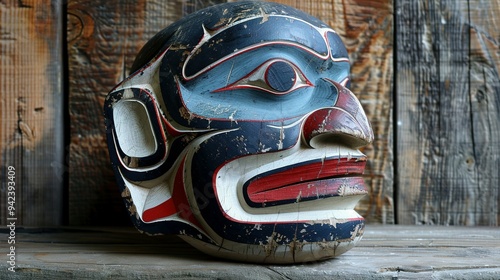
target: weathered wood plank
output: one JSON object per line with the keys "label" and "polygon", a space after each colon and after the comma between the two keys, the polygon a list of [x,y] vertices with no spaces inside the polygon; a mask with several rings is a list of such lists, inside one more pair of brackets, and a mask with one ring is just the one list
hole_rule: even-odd
{"label": "weathered wood plank", "polygon": [[117,83],[127,76],[137,53],[147,40],[159,31],[186,13],[199,9],[216,1],[201,2],[192,0],[178,1],[155,1],[151,0],[135,1],[116,0],[108,1],[70,0],[68,4],[68,21],[69,79],[69,110],[71,118],[71,132],[69,178],[69,205],[70,225],[99,225],[124,224],[129,222],[114,179],[106,146],[102,110],[105,96]]}
{"label": "weathered wood plank", "polygon": [[[0,262],[1,279],[96,279],[107,278],[130,279],[144,278],[151,279],[497,279],[500,274],[500,231],[493,227],[464,227],[368,225],[365,230],[365,236],[358,246],[344,254],[332,260],[288,266],[249,264],[223,261],[200,253],[175,236],[143,236],[133,229],[106,229],[92,228],[80,229],[62,228],[42,231],[35,229],[17,232],[16,273],[7,272],[8,262]],[[4,232],[0,236],[0,248],[5,248],[7,236]]]}
{"label": "weathered wood plank", "polygon": [[471,163],[477,171],[477,184],[475,188],[477,199],[473,215],[477,224],[490,225],[500,225],[500,193],[499,189],[500,181],[500,61],[500,21],[498,17],[500,10],[500,5],[499,1],[470,0],[469,6],[470,28],[470,68],[469,72],[470,86],[470,94],[472,126],[474,138],[473,147],[474,157]]}
{"label": "weathered wood plank", "polygon": [[[498,45],[492,49],[472,47],[475,42],[489,36],[478,37],[472,33],[493,18],[483,17],[485,21],[478,23],[478,28],[470,26],[471,10],[474,4],[467,1],[400,1],[396,2],[396,15],[397,67],[396,74],[397,122],[398,184],[399,188],[398,207],[399,222],[406,224],[483,225],[498,225],[498,216],[499,154],[498,129],[499,118],[498,95],[498,80],[497,63],[485,58],[498,51]],[[482,51],[485,55],[478,55],[478,50]],[[483,96],[481,102],[477,96]]]}
{"label": "weathered wood plank", "polygon": [[348,50],[351,61],[351,89],[361,102],[374,131],[375,139],[374,143],[364,149],[369,159],[365,173],[365,182],[370,194],[358,204],[357,210],[365,217],[368,222],[389,223],[394,223],[393,187],[392,120],[391,102],[393,69],[392,57],[393,51],[393,10],[392,1],[388,0],[367,1],[363,0],[349,0],[345,1],[329,0],[319,1],[311,0],[305,1],[280,0],[276,1],[302,10],[320,19],[331,26],[342,38]]}
{"label": "weathered wood plank", "polygon": [[[63,219],[63,176],[65,171],[63,135],[62,42],[62,5],[60,1],[43,0],[45,1],[1,1],[0,6],[0,115],[1,119],[0,138],[0,179],[2,187],[0,193],[0,224],[7,224],[7,218],[17,217],[16,225],[37,226],[62,225]],[[9,215],[7,205],[8,188],[7,169],[9,165],[15,168],[15,179],[11,182],[15,182],[15,215]]]}

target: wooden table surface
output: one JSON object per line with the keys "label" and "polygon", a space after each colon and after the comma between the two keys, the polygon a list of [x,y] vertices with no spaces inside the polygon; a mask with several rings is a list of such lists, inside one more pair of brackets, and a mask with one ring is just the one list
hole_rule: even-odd
{"label": "wooden table surface", "polygon": [[358,246],[338,258],[326,261],[294,265],[262,265],[231,262],[212,258],[199,252],[175,236],[161,236],[153,237],[144,235],[131,228],[92,228],[16,229],[15,236],[16,272],[10,272],[7,258],[10,250],[8,228],[2,228],[0,235],[1,267],[0,279],[190,279],[383,279],[500,279],[500,228],[492,227],[463,227],[368,225],[363,239]]}

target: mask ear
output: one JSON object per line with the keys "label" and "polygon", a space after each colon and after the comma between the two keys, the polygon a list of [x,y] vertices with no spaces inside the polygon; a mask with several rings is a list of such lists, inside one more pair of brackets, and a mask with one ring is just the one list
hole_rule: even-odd
{"label": "mask ear", "polygon": [[166,159],[167,153],[167,139],[162,126],[162,117],[150,91],[147,89],[133,88],[128,88],[112,92],[109,94],[105,104],[105,121],[107,126],[108,146],[111,154],[116,157],[112,157],[113,164],[118,166],[122,172],[135,177],[144,172],[146,168],[159,164]]}
{"label": "mask ear", "polygon": [[130,160],[123,162],[130,167],[138,167],[145,164],[132,163],[133,159],[136,159],[141,162],[157,153],[159,146],[157,138],[158,134],[149,117],[146,106],[143,102],[135,99],[129,99],[116,103],[113,109],[114,136],[116,136],[117,146],[124,157]]}
{"label": "mask ear", "polygon": [[159,80],[159,70],[163,56],[167,49],[149,61],[138,70],[115,87],[108,95],[105,101],[104,110],[108,147],[113,165],[123,173],[126,178],[138,181],[148,181],[158,177],[172,166],[165,167],[168,155],[170,139],[169,134],[174,131],[168,127],[169,125],[161,109],[163,102]]}
{"label": "mask ear", "polygon": [[142,215],[148,202],[149,193],[160,193],[166,200],[171,197],[169,185],[162,186],[160,177],[169,169],[165,164],[167,157],[167,138],[163,130],[161,115],[150,91],[144,88],[126,88],[111,92],[106,101],[104,110],[108,148],[115,175],[123,192],[122,196],[130,196],[130,202],[138,218],[142,220]]}
{"label": "mask ear", "polygon": [[190,210],[184,190],[183,162],[176,161],[184,147],[182,137],[184,132],[174,129],[166,119],[160,107],[161,97],[158,71],[164,52],[157,56],[112,90],[105,100],[104,111],[108,148],[114,172],[126,206],[136,227],[141,230],[152,234],[156,233],[169,234],[183,234],[195,236],[208,242],[212,242],[199,227]]}
{"label": "mask ear", "polygon": [[134,223],[139,229],[149,233],[177,234],[184,233],[200,236],[204,236],[190,210],[184,189],[184,174],[183,161],[176,162],[169,159],[168,135],[166,135],[164,125],[164,118],[152,94],[147,88],[132,88],[119,89],[110,93],[105,103],[105,120],[107,127],[107,138],[109,151],[116,178],[121,190],[125,203]]}

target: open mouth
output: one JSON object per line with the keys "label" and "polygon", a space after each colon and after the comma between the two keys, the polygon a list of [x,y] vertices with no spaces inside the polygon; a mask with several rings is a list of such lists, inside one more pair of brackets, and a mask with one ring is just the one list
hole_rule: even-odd
{"label": "open mouth", "polygon": [[330,158],[319,160],[307,161],[302,163],[273,170],[257,175],[246,182],[243,187],[243,192],[246,202],[250,207],[259,208],[319,199],[337,196],[343,197],[357,195],[363,195],[367,193],[362,176],[366,163],[366,157],[360,155],[359,157],[339,158]]}

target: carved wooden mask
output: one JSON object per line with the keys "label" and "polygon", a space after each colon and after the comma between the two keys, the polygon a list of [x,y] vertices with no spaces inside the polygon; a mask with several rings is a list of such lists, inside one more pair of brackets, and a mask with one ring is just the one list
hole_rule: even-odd
{"label": "carved wooden mask", "polygon": [[361,175],[367,158],[357,149],[373,141],[373,132],[360,103],[348,88],[350,66],[347,52],[337,33],[319,20],[293,8],[275,3],[255,2],[237,2],[217,5],[194,13],[169,26],[150,40],[137,56],[131,75],[109,93],[104,108],[109,150],[117,181],[135,226],[140,230],[152,234],[176,234],[198,249],[211,255],[250,262],[285,263],[303,262],[331,258],[352,248],[361,239],[365,221],[353,208],[366,191]]}

